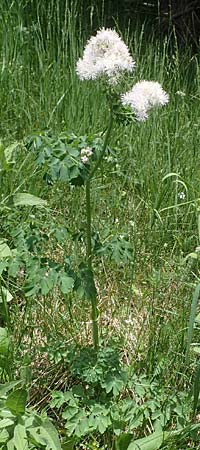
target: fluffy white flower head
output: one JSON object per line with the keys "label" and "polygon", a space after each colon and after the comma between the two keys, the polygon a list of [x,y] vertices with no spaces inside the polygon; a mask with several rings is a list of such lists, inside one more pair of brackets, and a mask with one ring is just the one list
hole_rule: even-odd
{"label": "fluffy white flower head", "polygon": [[109,83],[114,84],[118,81],[119,75],[125,71],[132,72],[134,68],[135,64],[126,45],[122,40],[115,30],[107,29],[103,29],[97,31],[96,36],[92,36],[87,43],[82,58],[79,59],[77,63],[76,70],[78,77],[82,80],[94,80],[104,75],[108,78]]}
{"label": "fluffy white flower head", "polygon": [[131,90],[122,96],[122,104],[127,105],[131,107],[135,113],[138,121],[145,121],[148,117],[148,112],[152,107],[157,106],[162,106],[168,103],[169,97],[167,93],[163,90],[161,86],[158,82],[148,81],[143,80],[135,84]]}

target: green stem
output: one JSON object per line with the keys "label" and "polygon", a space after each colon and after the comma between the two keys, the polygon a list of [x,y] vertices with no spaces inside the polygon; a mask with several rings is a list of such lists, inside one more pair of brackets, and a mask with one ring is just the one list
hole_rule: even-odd
{"label": "green stem", "polygon": [[108,127],[106,133],[104,142],[102,150],[99,158],[89,176],[89,179],[90,181],[99,167],[103,159],[108,143],[112,128],[113,124],[113,117],[112,108],[110,112],[110,117]]}
{"label": "green stem", "polygon": [[86,219],[87,223],[86,228],[87,237],[86,246],[86,255],[87,261],[88,275],[90,279],[91,285],[91,295],[90,297],[92,309],[91,319],[92,317],[93,339],[93,343],[96,350],[99,346],[99,339],[98,316],[98,304],[92,266],[92,247],[91,216],[91,204],[90,193],[91,191],[90,182],[95,173],[99,167],[101,163],[105,153],[112,128],[113,123],[113,119],[112,108],[110,111],[110,118],[108,127],[106,133],[101,154],[93,169],[90,174],[86,183]]}
{"label": "green stem", "polygon": [[91,213],[90,190],[90,183],[89,179],[86,183],[86,207],[87,229],[87,240],[86,251],[88,272],[88,279],[91,279],[92,286],[91,287],[91,295],[90,297],[92,309],[92,315],[91,313],[93,332],[93,342],[95,349],[98,349],[99,345],[99,341],[98,318],[98,310],[96,290],[94,280],[92,266],[92,254],[91,231]]}
{"label": "green stem", "polygon": [[92,253],[91,234],[91,210],[90,191],[90,180],[86,181],[86,208],[87,226],[87,231],[86,229],[87,235],[87,245],[86,249],[87,261],[88,269],[91,270],[92,268],[92,260],[91,262],[92,257]]}

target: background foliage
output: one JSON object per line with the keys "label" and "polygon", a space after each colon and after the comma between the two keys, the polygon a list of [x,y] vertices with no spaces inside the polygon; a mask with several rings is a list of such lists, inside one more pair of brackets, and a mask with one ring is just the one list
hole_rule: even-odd
{"label": "background foliage", "polygon": [[153,0],[149,1],[137,0],[96,0],[98,1],[90,0],[69,0],[52,2],[36,0],[20,0],[18,3],[18,10],[22,14],[24,21],[28,24],[30,20],[36,22],[39,15],[42,25],[43,30],[47,29],[49,19],[48,14],[53,8],[55,13],[59,11],[60,21],[64,20],[66,8],[75,9],[82,18],[84,27],[90,21],[95,28],[100,21],[103,25],[112,27],[116,19],[121,26],[126,26],[135,27],[139,22],[140,26],[144,21],[149,23],[148,32],[151,34],[152,29],[156,30],[157,37],[168,34],[172,38],[174,34],[182,46],[190,42],[195,48],[198,45],[200,33],[200,6],[198,0]]}

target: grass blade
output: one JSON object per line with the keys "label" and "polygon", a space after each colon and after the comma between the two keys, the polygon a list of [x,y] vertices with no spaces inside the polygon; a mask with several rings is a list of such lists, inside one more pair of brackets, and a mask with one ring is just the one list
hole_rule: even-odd
{"label": "grass blade", "polygon": [[189,354],[190,346],[192,342],[193,333],[194,325],[196,314],[198,301],[199,297],[200,289],[200,283],[198,283],[195,289],[193,296],[191,307],[189,322],[188,331],[188,335],[186,353],[186,363],[188,362],[188,358]]}

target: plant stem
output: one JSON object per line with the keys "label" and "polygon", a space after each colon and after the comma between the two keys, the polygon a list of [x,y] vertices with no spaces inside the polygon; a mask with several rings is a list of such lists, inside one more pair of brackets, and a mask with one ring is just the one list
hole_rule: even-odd
{"label": "plant stem", "polygon": [[91,234],[91,210],[90,191],[90,180],[86,181],[86,207],[87,225],[87,231],[86,229],[87,235],[87,248],[86,246],[87,261],[88,269],[91,270],[92,268],[92,253]]}
{"label": "plant stem", "polygon": [[101,154],[99,158],[89,176],[89,179],[90,181],[99,167],[103,159],[108,143],[112,128],[113,122],[113,117],[112,108],[110,112],[110,117],[108,126],[105,137],[104,143],[102,149]]}
{"label": "plant stem", "polygon": [[90,300],[91,300],[92,312],[92,316],[91,314],[92,319],[93,335],[93,342],[95,349],[98,349],[99,345],[99,341],[98,318],[98,314],[97,297],[94,280],[93,276],[92,263],[92,255],[91,232],[91,213],[90,190],[90,181],[89,179],[86,183],[86,207],[87,229],[87,239],[86,252],[87,258],[88,276],[89,280],[91,277],[92,286]]}
{"label": "plant stem", "polygon": [[92,250],[91,215],[91,187],[90,183],[92,178],[99,167],[101,163],[106,150],[111,131],[113,123],[113,116],[111,108],[109,124],[106,133],[101,154],[93,169],[90,174],[86,183],[86,219],[87,223],[86,228],[87,238],[86,253],[87,261],[88,275],[90,279],[91,285],[91,295],[90,297],[92,309],[92,313],[91,318],[92,318],[93,336],[93,344],[96,350],[99,346],[99,339],[98,316],[98,305],[97,296],[93,274],[92,261]]}

